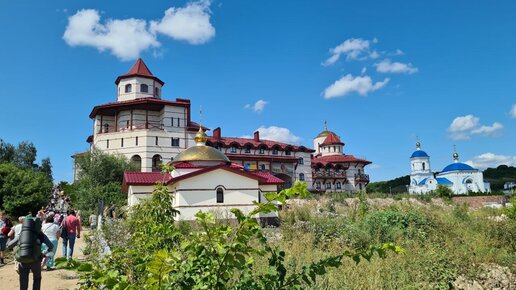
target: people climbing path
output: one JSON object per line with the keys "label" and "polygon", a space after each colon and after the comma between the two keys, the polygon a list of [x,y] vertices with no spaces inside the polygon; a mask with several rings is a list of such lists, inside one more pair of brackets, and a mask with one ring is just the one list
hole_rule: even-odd
{"label": "people climbing path", "polygon": [[[66,289],[73,289],[78,288],[79,276],[75,271],[57,269],[52,271],[42,271],[41,289],[49,290]],[[5,265],[0,266],[0,277],[1,285],[0,289],[19,289],[19,278],[14,266],[14,262],[11,258]],[[76,239],[74,259],[83,260],[85,257],[82,250],[86,245],[84,239]],[[60,243],[57,250],[56,258],[63,256],[62,251],[61,243]],[[32,274],[30,274],[29,285],[29,289],[32,289]]]}

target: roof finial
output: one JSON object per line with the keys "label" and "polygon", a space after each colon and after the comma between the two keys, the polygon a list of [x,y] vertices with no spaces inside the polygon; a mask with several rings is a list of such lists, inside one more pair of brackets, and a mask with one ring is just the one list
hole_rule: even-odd
{"label": "roof finial", "polygon": [[324,124],[324,131],[328,131],[327,122],[325,119]]}
{"label": "roof finial", "polygon": [[200,113],[199,126],[199,130],[195,136],[194,141],[195,139],[196,144],[199,146],[205,145],[208,138],[203,129],[202,128],[202,106],[200,106]]}
{"label": "roof finial", "polygon": [[453,158],[455,163],[457,163],[459,160],[459,155],[456,150],[456,146],[454,143],[453,147],[454,149]]}
{"label": "roof finial", "polygon": [[416,149],[419,150],[420,150],[421,145],[419,141],[419,138],[416,134]]}

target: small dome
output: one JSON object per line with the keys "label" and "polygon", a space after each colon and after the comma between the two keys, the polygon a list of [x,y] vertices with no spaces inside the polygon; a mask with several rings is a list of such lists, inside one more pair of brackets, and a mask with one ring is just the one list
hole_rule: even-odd
{"label": "small dome", "polygon": [[418,150],[414,151],[410,158],[421,157],[429,157],[429,156],[425,151],[421,150]]}
{"label": "small dome", "polygon": [[318,134],[316,138],[322,137],[326,137],[327,136],[331,133],[333,132],[326,130]]}
{"label": "small dome", "polygon": [[478,170],[464,163],[456,162],[458,163],[453,163],[445,167],[442,171],[442,172],[457,171],[474,171]]}
{"label": "small dome", "polygon": [[204,145],[202,146],[194,146],[187,149],[176,156],[172,162],[174,164],[179,162],[200,161],[213,161],[230,162],[230,160],[221,152],[215,148]]}

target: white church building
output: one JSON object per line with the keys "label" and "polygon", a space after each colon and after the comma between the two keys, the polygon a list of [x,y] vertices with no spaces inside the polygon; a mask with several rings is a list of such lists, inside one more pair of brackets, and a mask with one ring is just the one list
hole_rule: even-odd
{"label": "white church building", "polygon": [[490,192],[490,184],[483,179],[483,173],[467,164],[459,162],[459,155],[455,151],[453,155],[454,162],[448,165],[440,172],[434,175],[431,169],[430,162],[430,157],[425,151],[421,150],[421,145],[418,141],[416,144],[416,151],[413,152],[410,158],[411,169],[409,190],[409,194],[427,194],[436,190],[438,185],[443,185],[448,187],[456,194],[467,194],[470,192]]}
{"label": "white church building", "polygon": [[[231,219],[235,217],[229,211],[235,207],[246,214],[256,208],[254,202],[264,201],[264,194],[268,192],[276,192],[278,188],[284,181],[268,172],[247,170],[242,165],[231,163],[226,155],[215,148],[205,145],[208,138],[201,128],[195,137],[196,145],[181,152],[171,163],[175,169],[169,174],[163,174],[159,172],[125,172],[123,183],[123,190],[128,193],[128,205],[133,206],[139,203],[141,199],[150,198],[156,182],[160,181],[167,185],[169,191],[174,199],[173,207],[180,211],[178,219],[183,220],[195,220],[195,214],[199,211],[215,213],[216,218],[223,219]],[[268,214],[260,214],[259,219],[265,219],[278,217],[276,212]]]}

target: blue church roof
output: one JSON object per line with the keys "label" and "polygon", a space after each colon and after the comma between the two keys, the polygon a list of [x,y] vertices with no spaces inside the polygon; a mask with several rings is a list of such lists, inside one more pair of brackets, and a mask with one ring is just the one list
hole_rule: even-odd
{"label": "blue church roof", "polygon": [[443,172],[455,171],[460,170],[465,170],[463,171],[471,170],[469,171],[474,170],[476,171],[476,169],[466,164],[462,163],[452,163],[444,168],[442,171]]}
{"label": "blue church roof", "polygon": [[418,185],[424,185],[427,179],[428,178],[424,178],[424,179],[420,181]]}
{"label": "blue church roof", "polygon": [[450,185],[454,183],[452,182],[446,178],[436,178],[438,184]]}
{"label": "blue church roof", "polygon": [[427,153],[425,151],[421,150],[417,150],[413,152],[410,158],[419,157],[429,157]]}

